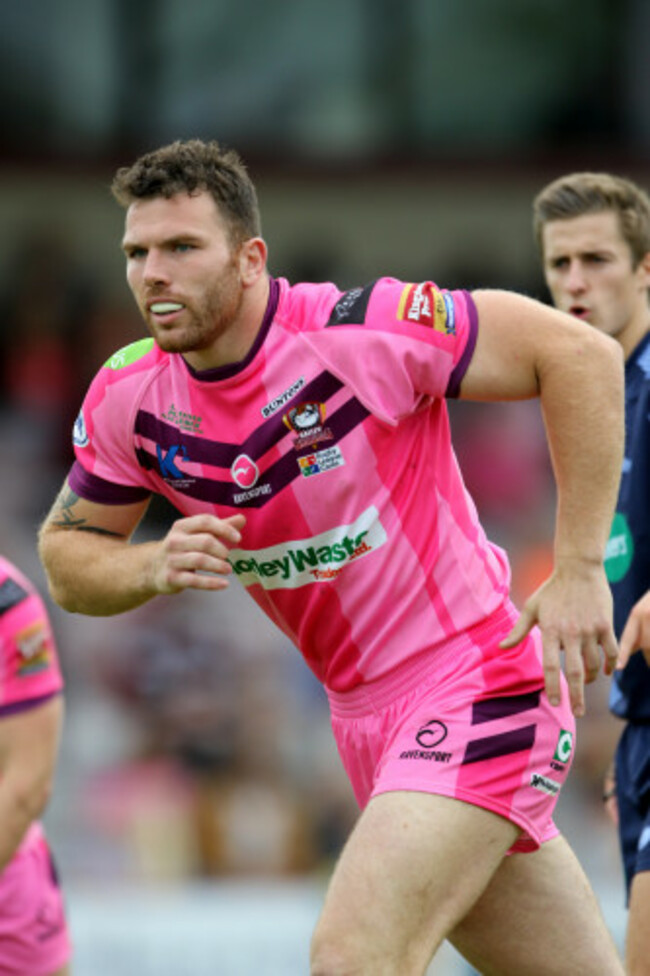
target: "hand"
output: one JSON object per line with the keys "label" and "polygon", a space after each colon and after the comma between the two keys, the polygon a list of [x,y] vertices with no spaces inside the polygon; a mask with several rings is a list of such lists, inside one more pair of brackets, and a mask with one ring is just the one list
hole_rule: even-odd
{"label": "hand", "polygon": [[646,662],[650,667],[650,590],[633,606],[620,639],[620,650],[616,667],[622,669],[630,658],[631,654],[638,650],[643,652]]}
{"label": "hand", "polygon": [[602,565],[575,559],[558,564],[553,573],[527,601],[519,618],[509,635],[500,644],[501,648],[510,648],[520,642],[537,623],[541,629],[543,645],[543,661],[546,693],[552,705],[559,705],[561,698],[561,652],[565,654],[565,669],[573,712],[577,717],[585,714],[584,685],[595,680],[600,670],[601,648],[604,655],[604,672],[611,675],[616,663],[618,651],[612,624],[612,601],[610,588]]}
{"label": "hand", "polygon": [[229,548],[240,544],[242,531],[246,520],[242,514],[223,519],[207,514],[203,514],[176,520],[166,535],[155,547],[155,554],[151,564],[151,576],[154,589],[161,594],[175,593],[188,588],[216,591],[228,587],[227,576],[233,571],[227,559]]}

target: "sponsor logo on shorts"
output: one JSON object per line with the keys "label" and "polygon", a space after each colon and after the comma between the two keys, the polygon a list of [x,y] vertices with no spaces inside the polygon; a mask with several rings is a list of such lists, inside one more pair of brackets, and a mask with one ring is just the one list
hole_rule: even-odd
{"label": "sponsor logo on shorts", "polygon": [[315,452],[311,454],[298,458],[298,464],[303,477],[310,477],[340,467],[346,463],[339,448],[335,446]]}
{"label": "sponsor logo on shorts", "polygon": [[559,794],[561,788],[561,784],[539,773],[532,773],[530,783],[532,787],[542,792],[552,796],[555,796]]}
{"label": "sponsor logo on shorts", "polygon": [[455,333],[455,313],[453,301],[450,295],[443,294],[431,281],[422,283],[406,285],[402,292],[398,306],[397,316],[399,320],[412,322],[431,327],[437,332],[447,335]]}
{"label": "sponsor logo on shorts", "polygon": [[446,739],[448,732],[446,725],[438,720],[430,720],[418,730],[415,736],[416,741],[421,749],[404,750],[400,754],[400,759],[420,759],[437,762],[450,763],[453,753],[439,750],[436,748]]}
{"label": "sponsor logo on shorts", "polygon": [[297,588],[310,583],[333,581],[351,564],[375,551],[386,543],[387,535],[380,521],[377,509],[371,505],[353,524],[336,527],[309,539],[291,541],[262,549],[254,550],[231,549],[228,560],[243,586],[258,584],[266,589]]}
{"label": "sponsor logo on shorts", "polygon": [[573,734],[569,731],[561,729],[553,758],[555,762],[564,765],[570,761],[573,749]]}
{"label": "sponsor logo on shorts", "polygon": [[333,439],[332,431],[324,425],[326,413],[325,403],[310,401],[298,405],[283,415],[283,421],[288,428],[296,433],[293,443],[296,450],[300,450],[311,445],[315,447],[317,443]]}
{"label": "sponsor logo on shorts", "polygon": [[304,385],[305,381],[304,377],[300,377],[284,391],[264,406],[261,409],[262,416],[266,419],[272,415],[284,406],[294,397]]}
{"label": "sponsor logo on shorts", "polygon": [[435,750],[426,751],[422,750],[406,750],[400,753],[400,759],[411,759],[424,760],[436,762],[449,763],[452,757],[452,753]]}
{"label": "sponsor logo on shorts", "polygon": [[447,737],[448,731],[446,726],[440,720],[431,720],[424,725],[418,732],[415,737],[419,745],[427,749],[435,748]]}

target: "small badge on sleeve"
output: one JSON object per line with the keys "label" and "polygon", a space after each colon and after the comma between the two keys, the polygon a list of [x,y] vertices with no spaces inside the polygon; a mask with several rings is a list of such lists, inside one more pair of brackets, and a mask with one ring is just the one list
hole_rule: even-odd
{"label": "small badge on sleeve", "polygon": [[453,301],[450,295],[441,291],[431,282],[424,282],[416,284],[408,284],[403,289],[398,306],[397,319],[431,327],[437,332],[447,335],[455,333],[455,313]]}

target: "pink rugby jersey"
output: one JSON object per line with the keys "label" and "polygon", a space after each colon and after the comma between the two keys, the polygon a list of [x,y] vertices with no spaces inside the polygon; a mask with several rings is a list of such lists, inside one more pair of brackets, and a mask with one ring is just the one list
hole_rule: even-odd
{"label": "pink rugby jersey", "polygon": [[32,584],[10,561],[0,557],[0,635],[1,641],[0,718],[20,711],[44,701],[62,690],[63,684],[55,642],[44,603]]}
{"label": "pink rugby jersey", "polygon": [[163,353],[150,338],[131,344],[111,357],[92,382],[74,429],[76,459],[70,474],[71,489],[82,498],[104,504],[131,503],[156,492],[165,496],[185,516],[207,511],[223,517],[242,512],[247,518],[240,547],[229,552],[234,573],[261,607],[302,652],[309,666],[328,689],[340,692],[388,673],[405,659],[431,650],[495,612],[507,599],[510,572],[504,552],[487,541],[461,477],[451,444],[445,397],[456,395],[474,348],[478,323],[474,304],[468,292],[442,290],[430,282],[411,284],[383,277],[365,287],[343,292],[331,283],[290,285],[283,279],[272,279],[268,308],[254,347],[242,362],[196,374],[180,355]]}

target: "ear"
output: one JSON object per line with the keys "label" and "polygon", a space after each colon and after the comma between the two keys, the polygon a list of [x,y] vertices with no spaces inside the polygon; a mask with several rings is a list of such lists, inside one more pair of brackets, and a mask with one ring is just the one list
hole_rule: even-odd
{"label": "ear", "polygon": [[639,281],[643,288],[650,289],[650,252],[647,252],[640,261],[637,267],[637,273],[639,277]]}
{"label": "ear", "polygon": [[267,252],[267,247],[263,239],[259,237],[255,237],[247,240],[241,245],[238,258],[241,281],[244,286],[251,286],[266,272]]}

